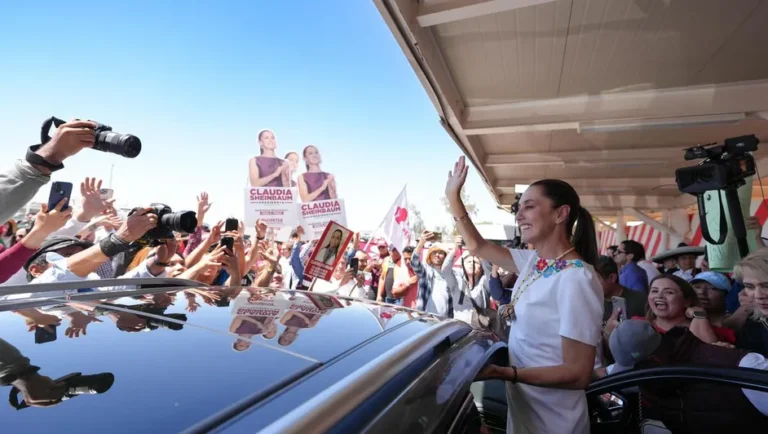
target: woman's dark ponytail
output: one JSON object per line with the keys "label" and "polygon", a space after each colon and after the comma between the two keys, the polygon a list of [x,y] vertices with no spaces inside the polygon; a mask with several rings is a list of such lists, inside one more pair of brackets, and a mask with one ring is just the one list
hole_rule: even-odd
{"label": "woman's dark ponytail", "polygon": [[573,236],[571,241],[576,251],[585,261],[591,265],[596,265],[599,257],[598,253],[597,238],[594,221],[589,211],[579,205],[577,212],[577,216]]}
{"label": "woman's dark ponytail", "polygon": [[543,179],[530,185],[543,188],[545,196],[552,200],[554,207],[569,206],[570,210],[565,227],[565,236],[569,237],[572,245],[581,258],[589,264],[595,266],[598,261],[598,252],[596,232],[594,222],[590,213],[580,205],[580,199],[574,188],[565,181],[554,179]]}

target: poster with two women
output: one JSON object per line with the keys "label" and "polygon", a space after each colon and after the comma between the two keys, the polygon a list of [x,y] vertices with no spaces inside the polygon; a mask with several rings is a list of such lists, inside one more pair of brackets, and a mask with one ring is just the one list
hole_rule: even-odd
{"label": "poster with two women", "polygon": [[331,220],[346,226],[346,217],[344,201],[338,197],[336,181],[332,174],[322,170],[322,157],[317,146],[311,145],[304,147],[301,153],[294,151],[283,153],[278,151],[278,144],[275,132],[266,128],[258,133],[259,154],[249,159],[248,186],[245,190],[245,209],[244,216],[246,225],[253,226],[257,219],[263,219],[269,226],[281,228],[276,233],[275,238],[280,241],[288,240],[291,231],[301,224],[305,230],[305,240],[315,240],[321,237],[326,227]]}

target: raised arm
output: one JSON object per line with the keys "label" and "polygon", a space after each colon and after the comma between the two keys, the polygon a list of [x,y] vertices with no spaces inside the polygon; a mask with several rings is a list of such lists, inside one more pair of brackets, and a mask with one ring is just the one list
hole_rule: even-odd
{"label": "raised arm", "polygon": [[518,273],[518,269],[510,253],[507,249],[485,240],[474,225],[461,198],[461,193],[468,172],[468,168],[463,155],[454,166],[454,170],[450,172],[445,191],[457,227],[470,253],[498,265],[511,272]]}

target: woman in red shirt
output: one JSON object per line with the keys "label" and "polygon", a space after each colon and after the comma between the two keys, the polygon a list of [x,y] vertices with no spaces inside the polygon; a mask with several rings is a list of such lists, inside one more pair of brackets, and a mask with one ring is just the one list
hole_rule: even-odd
{"label": "woman in red shirt", "polygon": [[659,333],[664,333],[675,327],[688,327],[694,335],[703,341],[709,343],[726,342],[730,344],[735,344],[735,335],[733,331],[726,328],[713,326],[708,319],[706,310],[699,305],[695,291],[690,284],[683,279],[673,275],[661,275],[651,280],[648,298],[649,309],[647,315],[647,319]]}

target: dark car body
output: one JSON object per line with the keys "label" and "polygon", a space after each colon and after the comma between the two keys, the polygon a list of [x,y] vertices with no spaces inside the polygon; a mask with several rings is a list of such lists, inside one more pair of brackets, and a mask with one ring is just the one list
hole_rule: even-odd
{"label": "dark car body", "polygon": [[[0,337],[40,368],[39,374],[56,379],[72,373],[112,373],[115,382],[104,393],[73,397],[50,407],[17,409],[10,405],[0,405],[3,432],[209,432],[460,432],[475,410],[469,390],[476,373],[491,359],[506,355],[505,345],[492,334],[474,330],[464,323],[400,307],[356,299],[305,292],[249,288],[232,289],[198,287],[196,294],[185,289],[144,289],[137,292],[72,294],[68,296],[44,294],[0,303]],[[70,323],[66,317],[57,328],[55,338],[36,344],[35,335],[15,311],[32,308],[61,315],[74,307],[98,315],[99,321],[87,326],[87,334],[72,339],[64,335]],[[0,388],[4,396],[13,395],[11,386]]]}

